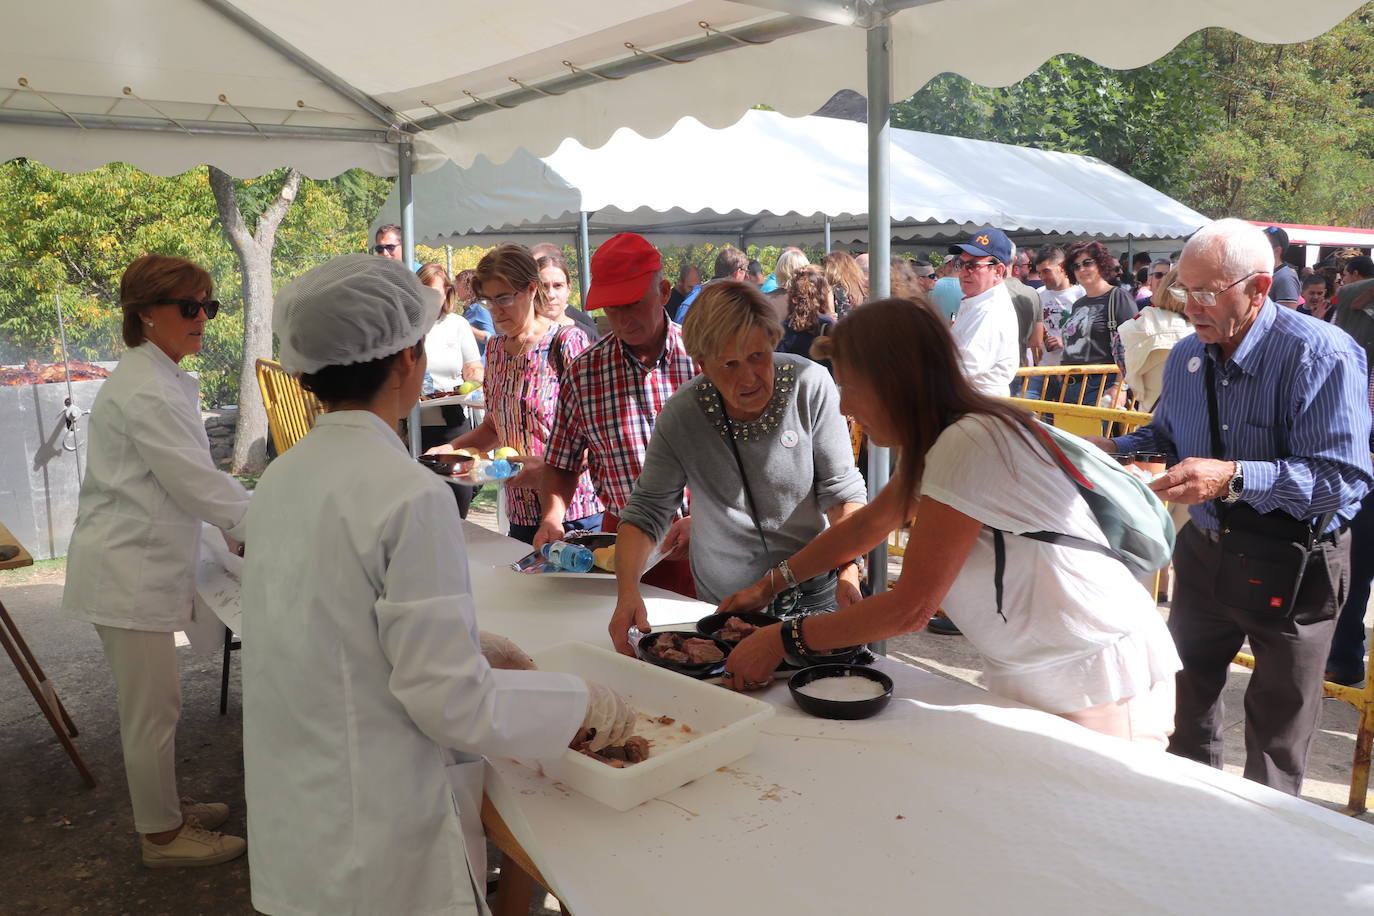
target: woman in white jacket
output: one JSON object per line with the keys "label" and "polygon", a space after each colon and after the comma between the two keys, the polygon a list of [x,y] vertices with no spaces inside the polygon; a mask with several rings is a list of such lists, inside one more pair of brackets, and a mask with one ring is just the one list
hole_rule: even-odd
{"label": "woman in white jacket", "polygon": [[424,336],[437,318],[440,297],[395,260],[358,254],[335,259],[288,284],[277,299],[276,323],[283,361],[329,408],[311,431],[263,474],[250,511],[243,589],[244,748],[253,906],[268,914],[344,913],[417,914],[482,912],[485,849],[480,820],[484,753],[538,760],[560,755],[582,727],[597,729],[593,746],[615,743],[633,727],[634,712],[609,690],[566,674],[493,669],[481,652],[459,515],[445,482],[408,457],[395,425],[417,401],[426,367]]}
{"label": "woman in white jacket", "polygon": [[[1125,380],[1135,396],[1139,411],[1152,412],[1162,392],[1164,369],[1169,353],[1176,344],[1193,333],[1193,328],[1183,312],[1183,302],[1170,292],[1176,276],[1176,269],[1171,269],[1155,284],[1152,306],[1142,309],[1135,318],[1120,325],[1118,330],[1124,353]],[[1160,269],[1158,264],[1151,271]]]}
{"label": "woman in white jacket", "polygon": [[68,554],[63,614],[95,623],[115,678],[125,768],[145,866],[213,865],[242,855],[244,840],[209,832],[227,818],[228,806],[179,800],[175,772],[175,733],[180,711],[180,687],[173,634],[190,622],[201,522],[216,525],[230,538],[240,538],[249,497],[238,481],[214,467],[200,412],[198,381],[179,367],[183,359],[200,351],[204,324],[218,312],[210,276],[202,267],[180,258],[149,254],[134,261],[124,272],[120,289],[124,342],[130,347],[97,396],[90,417],[87,468],[80,494],[78,515]]}

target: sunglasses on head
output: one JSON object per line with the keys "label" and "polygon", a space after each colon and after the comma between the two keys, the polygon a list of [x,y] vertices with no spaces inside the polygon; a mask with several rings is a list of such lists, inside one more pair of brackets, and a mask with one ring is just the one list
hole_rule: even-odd
{"label": "sunglasses on head", "polygon": [[197,300],[181,298],[169,298],[147,304],[152,305],[175,305],[179,307],[180,314],[187,319],[194,319],[200,311],[204,310],[207,319],[211,319],[216,316],[220,308],[220,303],[216,300]]}
{"label": "sunglasses on head", "polygon": [[375,244],[373,248],[374,253],[381,255],[384,254],[390,254],[402,246],[398,244]]}

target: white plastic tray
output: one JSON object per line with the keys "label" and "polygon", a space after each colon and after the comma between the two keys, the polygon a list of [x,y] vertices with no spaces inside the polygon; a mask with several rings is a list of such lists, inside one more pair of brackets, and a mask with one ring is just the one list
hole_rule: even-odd
{"label": "white plastic tray", "polygon": [[651,756],[644,762],[618,769],[572,751],[543,765],[546,775],[616,810],[625,811],[675,789],[754,752],[760,724],[774,714],[772,705],[716,686],[712,686],[620,654],[582,643],[565,643],[537,652],[533,657],[539,669],[576,674],[614,689],[639,711],[655,716],[667,715],[692,728],[695,739]]}

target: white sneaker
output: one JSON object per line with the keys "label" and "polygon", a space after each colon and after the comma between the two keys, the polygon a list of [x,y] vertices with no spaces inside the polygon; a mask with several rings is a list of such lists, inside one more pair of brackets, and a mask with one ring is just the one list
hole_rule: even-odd
{"label": "white sneaker", "polygon": [[202,828],[213,831],[226,821],[229,815],[229,805],[222,803],[200,803],[190,798],[184,797],[179,800],[183,818],[194,817]]}
{"label": "white sneaker", "polygon": [[238,837],[221,834],[204,829],[193,816],[187,816],[178,834],[171,842],[164,845],[153,844],[145,837],[141,838],[143,864],[147,867],[157,868],[208,866],[224,863],[240,856],[246,851],[246,841]]}

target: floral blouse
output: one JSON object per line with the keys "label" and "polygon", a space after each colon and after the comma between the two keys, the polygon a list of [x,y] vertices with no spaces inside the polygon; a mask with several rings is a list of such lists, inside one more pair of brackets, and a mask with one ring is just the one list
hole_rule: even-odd
{"label": "floral blouse", "polygon": [[[505,335],[493,336],[487,349],[487,361],[483,389],[487,409],[491,415],[502,446],[508,446],[528,455],[544,455],[557,413],[560,382],[550,363],[550,350],[556,335],[561,331],[561,355],[564,368],[590,344],[586,335],[580,328],[554,325],[529,352],[515,356],[509,354],[504,345]],[[507,487],[509,519],[515,525],[538,525],[542,515],[537,488]],[[597,497],[588,471],[584,469],[580,475],[577,488],[566,514],[567,519],[577,519],[603,512],[603,507]]]}

